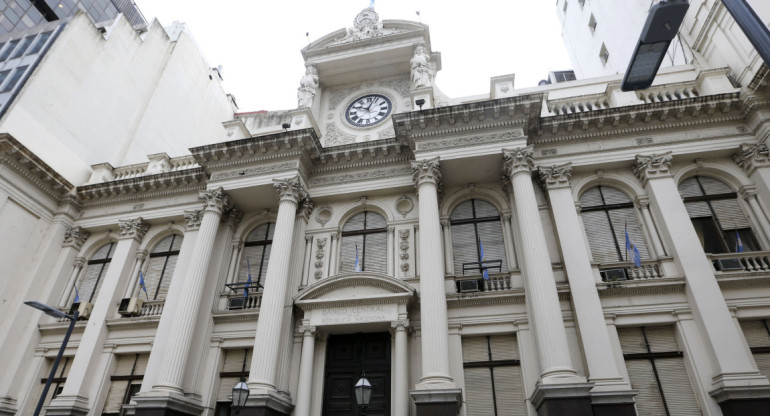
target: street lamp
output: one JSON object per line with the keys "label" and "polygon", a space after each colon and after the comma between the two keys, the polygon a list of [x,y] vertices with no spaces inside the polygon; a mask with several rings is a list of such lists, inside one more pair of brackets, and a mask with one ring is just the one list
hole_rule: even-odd
{"label": "street lamp", "polygon": [[249,387],[242,380],[235,385],[232,391],[232,405],[235,409],[236,413],[234,414],[239,415],[240,409],[245,407],[246,402],[250,393]]}
{"label": "street lamp", "polygon": [[688,0],[664,0],[652,6],[636,47],[624,76],[621,86],[622,91],[630,91],[648,88],[652,83],[672,40],[677,33],[689,6]]}
{"label": "street lamp", "polygon": [[365,416],[365,412],[370,402],[371,395],[372,391],[372,387],[369,381],[365,376],[365,372],[362,372],[361,378],[359,379],[354,388],[354,390],[358,406],[361,408],[361,412],[359,413],[361,416]]}
{"label": "street lamp", "polygon": [[70,336],[73,330],[79,314],[77,310],[74,311],[73,315],[69,315],[54,308],[36,301],[25,301],[24,303],[29,306],[33,307],[42,311],[47,315],[60,319],[65,318],[71,321],[68,329],[63,340],[59,351],[45,385],[37,406],[34,412],[34,416],[39,416],[59,364],[66,348]]}

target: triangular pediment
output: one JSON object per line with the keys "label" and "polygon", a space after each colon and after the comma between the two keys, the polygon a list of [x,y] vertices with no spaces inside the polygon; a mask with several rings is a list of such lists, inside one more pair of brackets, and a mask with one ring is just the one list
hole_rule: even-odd
{"label": "triangular pediment", "polygon": [[340,275],[322,280],[302,290],[294,299],[294,303],[303,310],[334,306],[342,303],[368,304],[381,303],[406,304],[414,297],[415,289],[402,281],[383,274],[359,272]]}

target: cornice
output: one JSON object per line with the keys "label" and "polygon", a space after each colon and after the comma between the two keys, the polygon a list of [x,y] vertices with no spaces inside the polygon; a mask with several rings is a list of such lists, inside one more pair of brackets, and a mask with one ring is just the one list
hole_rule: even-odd
{"label": "cornice", "polygon": [[444,137],[461,133],[470,133],[477,131],[502,130],[517,126],[521,128],[524,136],[528,135],[532,129],[537,126],[542,105],[543,93],[538,93],[521,96],[475,102],[402,113],[393,116],[394,125],[397,138],[407,138],[412,149],[416,149],[415,140],[432,137]]}
{"label": "cornice", "polygon": [[163,173],[82,186],[77,188],[77,194],[81,201],[83,206],[89,206],[126,201],[138,198],[151,198],[206,189],[207,176],[202,167],[196,168]]}
{"label": "cornice", "polygon": [[[328,34],[312,43],[301,50],[304,60],[313,63],[312,58],[330,55],[337,55],[344,52],[348,53],[353,50],[364,49],[375,44],[379,46],[395,43],[402,40],[407,40],[416,37],[423,37],[429,41],[429,33],[427,25],[406,21],[406,23],[414,24],[418,29],[400,31],[380,36],[349,42],[335,44],[331,44],[336,38],[345,36],[348,32],[344,28]],[[396,20],[382,20],[383,28],[387,28],[394,23],[404,23],[404,21]]]}
{"label": "cornice", "polygon": [[74,186],[12,136],[3,132],[0,136],[0,165],[5,165],[27,179],[45,193],[56,200],[63,200],[67,194],[74,188]]}
{"label": "cornice", "polygon": [[408,145],[407,141],[394,138],[336,146],[325,148],[321,151],[319,159],[313,169],[313,173],[319,173],[337,170],[361,168],[406,161],[412,159],[412,153]]}
{"label": "cornice", "polygon": [[148,317],[136,317],[126,318],[108,319],[106,322],[108,328],[112,330],[117,329],[129,329],[152,328],[156,328],[158,325],[160,320],[160,316],[152,316]]}
{"label": "cornice", "polygon": [[260,308],[252,309],[244,311],[227,311],[217,312],[213,313],[212,318],[215,324],[222,323],[230,323],[239,322],[256,321],[259,315]]}
{"label": "cornice", "polygon": [[675,293],[683,293],[686,285],[684,278],[660,278],[657,279],[610,282],[604,282],[597,284],[597,287],[600,297],[624,296],[637,295],[653,295]]}
{"label": "cornice", "polygon": [[[541,118],[538,133],[530,136],[530,142],[536,144],[552,143],[630,134],[675,128],[682,128],[706,124],[714,124],[740,120],[745,117],[743,109],[745,103],[741,99],[739,92],[729,93],[690,98],[672,101],[648,103],[631,106],[608,108],[598,110],[545,117]],[[723,116],[715,116],[718,110]]]}

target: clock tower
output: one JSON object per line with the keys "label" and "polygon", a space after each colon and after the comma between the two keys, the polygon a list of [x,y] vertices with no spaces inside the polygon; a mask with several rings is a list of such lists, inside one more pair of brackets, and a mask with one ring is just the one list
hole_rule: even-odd
{"label": "clock tower", "polygon": [[328,147],[396,137],[391,118],[394,114],[416,110],[421,106],[426,109],[434,106],[434,101],[442,96],[434,84],[436,74],[441,68],[441,55],[431,50],[428,26],[417,22],[398,20],[380,20],[375,8],[365,8],[355,17],[352,27],[330,33],[313,42],[301,51],[307,68],[298,88],[298,111],[305,113],[306,121],[294,114],[294,127],[316,126],[323,147]]}

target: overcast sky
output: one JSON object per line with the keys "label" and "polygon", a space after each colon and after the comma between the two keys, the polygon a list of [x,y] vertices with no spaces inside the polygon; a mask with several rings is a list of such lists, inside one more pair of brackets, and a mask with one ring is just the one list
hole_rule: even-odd
{"label": "overcast sky", "polygon": [[[311,41],[341,28],[352,27],[355,16],[364,8],[369,6],[369,0],[300,0],[288,1],[238,0],[135,0],[147,19],[156,18],[166,27],[176,20],[186,22],[211,66],[222,65],[225,90],[235,96],[241,112],[296,108],[296,90],[305,69],[300,51],[308,42],[307,31]],[[551,71],[571,68],[561,37],[561,31],[554,0],[476,0],[465,2],[452,2],[433,0],[377,0],[374,7],[381,19],[421,20],[430,26],[432,49],[442,53],[442,69],[436,76],[437,86],[451,98],[488,93],[490,77],[515,73],[515,88],[533,87]]]}

